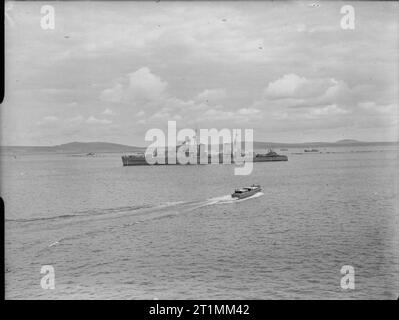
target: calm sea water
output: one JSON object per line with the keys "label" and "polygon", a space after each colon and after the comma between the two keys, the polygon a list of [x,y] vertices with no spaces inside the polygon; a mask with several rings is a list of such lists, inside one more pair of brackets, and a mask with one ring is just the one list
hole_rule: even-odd
{"label": "calm sea water", "polygon": [[[6,208],[5,237],[6,299],[57,299],[92,298],[129,299],[216,299],[220,298],[233,299],[396,299],[399,295],[399,239],[398,194],[399,168],[398,147],[376,147],[329,149],[320,154],[291,154],[299,150],[289,149],[289,162],[256,163],[251,176],[234,176],[234,165],[123,167],[119,154],[105,154],[90,158],[62,155],[5,155],[1,156],[1,192]],[[259,182],[264,188],[263,193],[248,199],[234,202],[229,195],[234,188]],[[344,291],[340,286],[342,265],[352,265],[355,269],[355,290]],[[40,285],[42,265],[52,265],[55,270],[55,290],[43,290]]]}

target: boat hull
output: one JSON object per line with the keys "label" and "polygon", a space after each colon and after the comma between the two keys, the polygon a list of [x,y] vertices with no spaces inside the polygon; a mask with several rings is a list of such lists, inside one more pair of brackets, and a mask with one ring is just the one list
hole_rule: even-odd
{"label": "boat hull", "polygon": [[[224,156],[221,154],[214,156],[208,155],[207,160],[205,157],[205,163],[202,162],[199,156],[194,163],[188,163],[187,165],[191,164],[192,165],[217,164],[233,164],[236,162],[232,158],[230,162],[225,161]],[[133,166],[146,165],[150,165],[146,160],[145,156],[137,155],[132,155],[128,156],[126,155],[122,157],[123,166]],[[284,155],[270,156],[259,156],[255,156],[251,159],[245,160],[251,162],[265,162],[288,161],[288,157]],[[157,162],[153,165],[181,165],[177,160],[176,163],[169,163],[167,155],[165,158],[165,163],[159,163]]]}
{"label": "boat hull", "polygon": [[288,161],[288,157],[284,155],[278,155],[280,156],[266,157],[268,156],[262,157],[256,157],[256,155],[253,159],[253,162],[265,162],[282,161]]}
{"label": "boat hull", "polygon": [[262,189],[260,188],[255,189],[250,191],[248,191],[244,193],[234,193],[231,195],[233,198],[242,199],[247,198],[261,191]]}

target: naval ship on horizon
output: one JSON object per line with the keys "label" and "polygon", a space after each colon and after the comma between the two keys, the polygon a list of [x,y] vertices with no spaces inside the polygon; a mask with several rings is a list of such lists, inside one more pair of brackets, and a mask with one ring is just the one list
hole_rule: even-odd
{"label": "naval ship on horizon", "polygon": [[[217,163],[218,164],[231,164],[235,163],[234,158],[233,150],[235,150],[234,145],[236,142],[225,144],[231,146],[231,152],[225,153],[220,151],[216,154],[210,154],[205,149],[205,145],[197,142],[194,138],[194,148],[190,147],[191,140],[187,140],[178,146],[176,146],[176,152],[180,147],[184,146],[188,147],[185,152],[186,157],[190,157],[192,159],[196,159],[196,161],[189,163],[191,165],[201,165]],[[248,161],[257,162],[289,161],[287,155],[279,155],[270,148],[267,153],[263,154],[261,153],[253,154]],[[144,153],[136,153],[129,155],[123,155],[122,160],[123,166],[151,165],[151,163],[156,161],[151,161],[148,163]],[[169,163],[168,156],[168,149],[164,148],[159,154],[164,158],[164,163],[154,163],[154,165],[184,165],[174,159],[174,163]],[[158,152],[156,149],[153,154],[148,157],[158,158]],[[193,149],[196,150],[196,154],[191,154]],[[246,154],[240,154],[244,157]],[[215,159],[219,161],[211,161]]]}

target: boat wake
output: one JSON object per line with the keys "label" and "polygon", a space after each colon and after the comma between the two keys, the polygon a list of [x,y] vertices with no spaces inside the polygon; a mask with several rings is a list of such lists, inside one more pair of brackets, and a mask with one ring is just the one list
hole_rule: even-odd
{"label": "boat wake", "polygon": [[[234,198],[230,195],[220,196],[197,201],[184,201],[168,202],[154,206],[136,206],[112,208],[104,209],[102,213],[101,210],[87,211],[72,215],[68,218],[78,219],[77,224],[74,225],[76,232],[67,232],[57,240],[53,239],[46,244],[45,247],[39,250],[39,254],[44,251],[41,250],[55,249],[69,241],[86,236],[93,237],[106,231],[113,232],[120,228],[132,227],[139,224],[160,219],[171,218],[183,214],[187,214],[203,207],[228,204],[238,203],[263,196],[264,192],[259,192],[251,196],[243,199]],[[70,221],[65,221],[65,226],[71,227]],[[49,220],[45,222],[49,225],[55,217]],[[64,224],[57,223],[57,226],[61,228]],[[64,220],[65,216],[60,219]]]}
{"label": "boat wake", "polygon": [[264,195],[264,193],[263,192],[259,192],[249,197],[242,199],[233,198],[231,195],[227,195],[219,197],[211,198],[207,200],[209,202],[206,204],[210,205],[217,204],[227,204],[241,202],[252,199],[257,198]]}

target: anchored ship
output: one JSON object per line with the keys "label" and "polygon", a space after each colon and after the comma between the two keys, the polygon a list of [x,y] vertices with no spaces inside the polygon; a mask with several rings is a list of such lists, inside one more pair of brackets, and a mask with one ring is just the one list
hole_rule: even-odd
{"label": "anchored ship", "polygon": [[[194,142],[194,146],[188,147],[190,146],[189,141],[185,141],[175,149],[177,150],[182,146],[186,146],[185,155],[192,160],[188,164],[207,164],[218,163],[220,164],[235,163],[234,159],[233,150],[235,150],[233,145],[229,153],[220,152],[216,154],[210,154],[204,150],[206,145]],[[180,165],[179,161],[169,161],[167,147],[160,154],[164,160],[163,162],[155,161],[151,161],[148,164],[145,154],[141,153],[142,154],[123,155],[122,158],[123,166],[149,165],[150,163],[154,163],[157,165],[169,165],[176,164]],[[288,161],[288,157],[285,155],[280,155],[271,149],[265,154],[253,154],[252,161],[256,162]],[[153,154],[149,155],[150,161],[152,156],[154,160],[158,157],[157,149]],[[192,150],[196,150],[196,154],[191,154]],[[245,154],[241,154],[242,158]],[[251,161],[251,160],[244,160],[246,161]]]}
{"label": "anchored ship", "polygon": [[[134,154],[132,155],[123,155],[122,160],[123,166],[149,165],[146,159],[145,154]],[[202,160],[199,154],[192,156],[193,161],[186,164],[188,165],[192,164],[196,165],[207,164],[212,164],[212,158],[214,157],[218,158],[219,163],[223,163],[223,154],[213,155],[215,156],[209,155],[205,155],[204,160]],[[155,165],[172,165],[169,160],[168,153],[164,152],[164,158],[165,160],[161,162],[157,161],[153,161]],[[158,156],[155,154],[149,157],[154,159]],[[177,160],[172,164],[181,165]],[[186,157],[191,156],[187,150]]]}
{"label": "anchored ship", "polygon": [[285,155],[280,155],[275,152],[271,149],[269,149],[269,151],[265,154],[256,154],[253,158],[253,162],[259,162],[278,161],[288,161],[288,157]]}
{"label": "anchored ship", "polygon": [[134,154],[132,155],[123,155],[122,158],[123,166],[127,166],[144,165],[148,165],[147,160],[146,162],[145,155],[143,154]]}
{"label": "anchored ship", "polygon": [[[169,157],[168,148],[164,148],[160,151],[156,150],[151,154],[147,155],[150,163],[148,163],[146,157],[145,153],[138,153],[131,155],[123,155],[122,158],[123,166],[148,165],[153,162],[156,165],[170,165],[175,164],[180,165],[180,164],[175,157],[173,163],[169,161]],[[204,151],[204,144],[197,144],[194,148],[190,148],[188,143],[184,141],[184,143],[176,147],[176,153],[180,147],[185,145],[187,147],[184,152],[186,157],[191,159],[188,164],[211,164],[211,155],[207,155]],[[204,159],[201,160],[201,154],[203,154]],[[196,150],[195,154],[192,153],[192,150]],[[160,159],[164,161],[154,161]]]}

